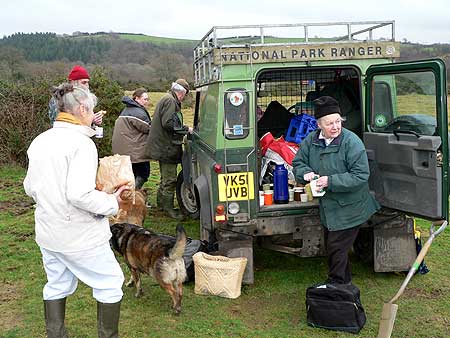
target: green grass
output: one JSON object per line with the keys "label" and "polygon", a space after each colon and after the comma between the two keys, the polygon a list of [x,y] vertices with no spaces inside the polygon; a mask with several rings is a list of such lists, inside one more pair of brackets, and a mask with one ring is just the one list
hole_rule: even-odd
{"label": "green grass", "polygon": [[[121,337],[128,338],[157,337],[237,337],[302,337],[306,338],[355,337],[355,335],[310,328],[306,324],[305,301],[305,291],[308,286],[325,278],[327,268],[324,258],[300,258],[256,248],[255,253],[255,285],[243,287],[241,296],[234,300],[210,296],[195,295],[193,283],[185,285],[182,314],[176,317],[171,311],[169,297],[148,275],[143,278],[144,296],[138,299],[134,298],[134,290],[125,287],[120,324]],[[24,337],[45,337],[42,300],[42,288],[45,282],[45,274],[42,267],[40,252],[34,241],[34,226],[32,201],[23,193],[22,182],[25,170],[15,167],[1,167],[0,172],[0,309],[2,316],[0,323],[0,338]],[[430,274],[415,276],[398,302],[399,307],[393,337],[427,337],[442,338],[450,336],[450,274],[448,269],[450,265],[449,250],[450,231],[447,231],[435,240],[426,259]],[[360,287],[362,300],[369,321],[358,337],[376,337],[381,306],[396,292],[404,277],[396,274],[375,274],[372,269],[352,256],[354,283]],[[80,282],[77,292],[68,299],[66,321],[70,338],[96,337],[96,306],[90,289]],[[166,218],[160,213],[151,208],[144,225],[159,232],[174,234],[176,222]],[[155,204],[155,189],[159,178],[158,165],[152,161],[150,181],[146,184],[150,191],[150,202]],[[188,235],[194,238],[199,236],[198,220],[183,222]],[[122,259],[118,257],[127,279],[129,272]],[[420,221],[421,228],[425,230],[428,224]]]}
{"label": "green grass", "polygon": [[[121,39],[130,40],[136,42],[145,42],[152,43],[158,45],[167,44],[165,45],[186,44],[190,44],[193,46],[198,42],[195,40],[176,38],[163,37],[153,36],[141,34],[134,34],[118,33],[112,35],[117,36]],[[89,35],[89,38],[101,38],[110,37],[110,34],[100,34],[96,35]],[[85,36],[77,37],[78,38],[85,38]]]}
{"label": "green grass", "polygon": [[120,38],[134,41],[139,42],[148,42],[156,44],[162,44],[162,43],[170,45],[173,44],[184,43],[188,43],[192,44],[196,43],[196,40],[183,39],[177,38],[160,37],[154,36],[144,35],[138,34],[140,35],[130,34],[119,34]]}

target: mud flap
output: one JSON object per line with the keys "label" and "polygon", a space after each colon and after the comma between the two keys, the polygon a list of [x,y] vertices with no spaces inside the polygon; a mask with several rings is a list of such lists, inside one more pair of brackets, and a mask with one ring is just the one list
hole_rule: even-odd
{"label": "mud flap", "polygon": [[224,230],[217,230],[216,234],[219,246],[219,252],[220,254],[230,258],[243,257],[247,257],[247,263],[242,282],[244,284],[254,284],[253,253],[253,237],[248,235],[240,234]]}
{"label": "mud flap", "polygon": [[375,272],[381,272],[408,271],[413,263],[417,255],[414,234],[414,220],[411,218],[404,218],[402,224],[396,224],[388,223],[374,228],[374,268]]}

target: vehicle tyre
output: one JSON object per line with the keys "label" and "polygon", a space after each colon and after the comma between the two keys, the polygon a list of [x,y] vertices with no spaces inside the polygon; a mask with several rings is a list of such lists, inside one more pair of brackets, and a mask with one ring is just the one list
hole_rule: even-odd
{"label": "vehicle tyre", "polygon": [[183,176],[183,171],[181,170],[177,176],[176,193],[177,200],[181,211],[186,215],[193,219],[198,219],[200,214],[196,196],[192,186],[185,184]]}

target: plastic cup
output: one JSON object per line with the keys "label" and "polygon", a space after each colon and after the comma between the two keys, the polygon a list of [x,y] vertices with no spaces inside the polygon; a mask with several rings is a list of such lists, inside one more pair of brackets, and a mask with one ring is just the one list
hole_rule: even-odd
{"label": "plastic cup", "polygon": [[259,205],[262,206],[265,204],[264,191],[259,191]]}
{"label": "plastic cup", "polygon": [[273,190],[266,190],[268,191],[264,191],[264,205],[272,205],[273,203]]}
{"label": "plastic cup", "polygon": [[308,202],[308,195],[306,193],[302,193],[301,195],[300,193],[300,201],[303,202]]}
{"label": "plastic cup", "polygon": [[295,201],[294,200],[294,189],[289,189],[289,202]]}

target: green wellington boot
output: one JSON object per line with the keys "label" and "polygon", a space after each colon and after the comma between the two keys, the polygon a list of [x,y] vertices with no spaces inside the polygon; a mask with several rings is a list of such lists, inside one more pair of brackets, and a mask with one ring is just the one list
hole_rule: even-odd
{"label": "green wellington boot", "polygon": [[168,195],[163,194],[162,197],[162,205],[163,209],[168,215],[170,217],[177,220],[183,220],[184,216],[179,209],[174,209],[174,197],[172,194]]}
{"label": "green wellington boot", "polygon": [[65,316],[65,312],[66,298],[54,300],[44,300],[44,310],[46,327],[47,337],[50,338],[68,338],[64,323]]}
{"label": "green wellington boot", "polygon": [[157,193],[157,209],[161,211],[165,210],[163,209],[162,194],[158,188]]}
{"label": "green wellington boot", "polygon": [[118,338],[118,331],[120,312],[120,307],[121,301],[115,303],[105,303],[97,302],[97,308],[98,330],[98,338]]}

